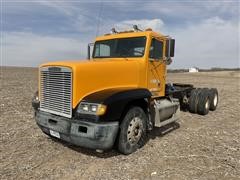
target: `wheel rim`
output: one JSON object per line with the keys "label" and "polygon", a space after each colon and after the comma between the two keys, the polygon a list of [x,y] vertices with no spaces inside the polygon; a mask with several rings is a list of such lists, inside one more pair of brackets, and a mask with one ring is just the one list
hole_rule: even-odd
{"label": "wheel rim", "polygon": [[205,105],[205,109],[209,109],[209,101],[208,99]]}
{"label": "wheel rim", "polygon": [[138,143],[138,142],[140,139],[142,135],[143,129],[143,124],[141,119],[139,118],[141,117],[134,117],[130,122],[128,127],[127,136],[128,141],[130,144],[134,144]]}
{"label": "wheel rim", "polygon": [[217,95],[215,94],[213,103],[215,107],[217,105],[218,99]]}

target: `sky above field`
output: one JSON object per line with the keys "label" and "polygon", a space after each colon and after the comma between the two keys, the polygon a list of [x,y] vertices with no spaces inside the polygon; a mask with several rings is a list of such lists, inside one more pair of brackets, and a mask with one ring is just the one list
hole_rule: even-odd
{"label": "sky above field", "polygon": [[239,10],[240,8],[239,1],[221,0],[223,1],[199,1],[201,0],[193,1],[188,0],[178,1],[174,0],[164,1],[135,1],[124,1],[112,0],[92,1],[88,0],[78,1],[63,1],[5,0],[1,0],[1,65],[20,66],[38,66],[42,63],[50,61],[63,60],[77,60],[86,59],[87,53],[87,44],[94,41],[95,37],[109,32],[113,26],[118,30],[125,30],[132,29],[132,24],[137,24],[140,28],[144,29],[149,27],[156,31],[159,31],[176,39],[176,48],[175,57],[169,68],[188,68],[194,66],[202,68],[221,67],[240,67],[240,49],[239,45],[240,39],[239,35],[240,29]]}

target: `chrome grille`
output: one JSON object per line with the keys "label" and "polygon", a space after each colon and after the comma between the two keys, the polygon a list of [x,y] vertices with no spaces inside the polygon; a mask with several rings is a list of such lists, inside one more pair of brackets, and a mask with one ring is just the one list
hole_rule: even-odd
{"label": "chrome grille", "polygon": [[70,68],[64,67],[55,67],[50,66],[52,67],[44,67],[40,69],[40,110],[58,115],[59,115],[70,118],[72,117],[72,72]]}

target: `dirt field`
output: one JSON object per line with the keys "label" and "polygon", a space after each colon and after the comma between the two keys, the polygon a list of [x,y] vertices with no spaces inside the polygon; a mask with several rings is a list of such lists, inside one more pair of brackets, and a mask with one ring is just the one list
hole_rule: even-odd
{"label": "dirt field", "polygon": [[216,112],[211,112],[206,116],[201,116],[185,112],[181,112],[181,117],[179,121],[180,127],[168,133],[164,133],[165,129],[155,129],[150,135],[150,139],[144,147],[136,152],[128,156],[121,155],[114,150],[101,154],[85,149],[72,146],[68,144],[52,140],[42,133],[35,123],[31,106],[31,98],[37,87],[37,69],[29,68],[2,68],[0,94],[0,179],[125,179],[196,179],[240,179],[240,88],[240,72],[225,72],[203,73],[190,74],[186,73],[179,74],[169,74],[168,81],[186,83],[191,83],[199,87],[215,87],[219,89],[220,103]]}

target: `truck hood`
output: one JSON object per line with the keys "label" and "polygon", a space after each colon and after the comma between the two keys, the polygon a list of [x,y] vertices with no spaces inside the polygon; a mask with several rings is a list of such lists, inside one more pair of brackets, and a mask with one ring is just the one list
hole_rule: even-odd
{"label": "truck hood", "polygon": [[74,109],[84,97],[95,92],[107,89],[111,89],[122,88],[126,89],[137,88],[139,85],[139,75],[140,71],[139,64],[139,60],[132,60],[134,59],[129,60],[123,59],[125,60],[110,60],[103,59],[99,60],[94,60],[88,61],[90,60],[73,61],[53,62],[44,64],[39,67],[54,66],[59,66],[68,67],[72,69],[73,76],[72,89],[72,105]]}

